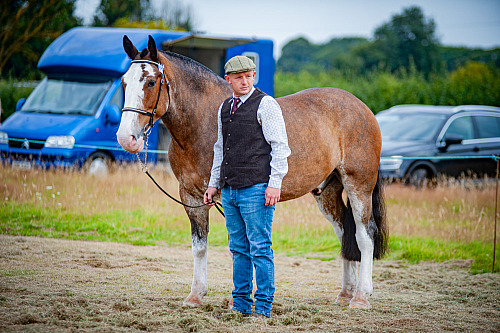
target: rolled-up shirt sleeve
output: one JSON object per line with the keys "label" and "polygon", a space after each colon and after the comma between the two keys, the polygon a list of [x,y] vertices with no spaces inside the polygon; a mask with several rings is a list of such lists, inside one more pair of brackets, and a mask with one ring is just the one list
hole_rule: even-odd
{"label": "rolled-up shirt sleeve", "polygon": [[220,169],[223,158],[223,141],[222,130],[221,113],[222,103],[218,110],[217,118],[218,120],[218,129],[217,140],[215,143],[213,148],[214,154],[210,178],[208,186],[218,188],[219,184],[220,176]]}
{"label": "rolled-up shirt sleeve", "polygon": [[268,185],[270,187],[281,189],[282,180],[288,171],[288,163],[287,159],[291,152],[289,147],[285,124],[280,106],[275,99],[269,96],[265,96],[261,101],[257,113],[257,117],[259,122],[262,127],[263,134],[267,142],[271,147],[271,160],[270,164],[271,168],[271,172]]}

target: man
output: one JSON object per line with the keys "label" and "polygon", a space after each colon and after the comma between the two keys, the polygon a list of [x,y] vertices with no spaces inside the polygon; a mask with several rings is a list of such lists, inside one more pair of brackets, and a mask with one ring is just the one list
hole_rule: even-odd
{"label": "man", "polygon": [[220,187],[221,195],[229,238],[229,246],[233,259],[233,309],[245,315],[252,315],[253,266],[256,274],[255,311],[254,316],[270,317],[274,295],[274,261],[271,238],[272,222],[275,205],[279,200],[282,180],[288,170],[287,158],[290,154],[285,125],[280,107],[275,99],[253,87],[256,67],[252,60],[244,56],[234,56],[225,65],[225,78],[232,88],[234,95],[223,102],[218,111],[218,138],[214,146],[214,157],[209,184],[204,196],[204,202],[209,205]]}

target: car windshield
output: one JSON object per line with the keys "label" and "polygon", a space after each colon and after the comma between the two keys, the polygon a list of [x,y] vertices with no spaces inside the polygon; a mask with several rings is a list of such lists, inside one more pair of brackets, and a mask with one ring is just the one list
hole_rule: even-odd
{"label": "car windshield", "polygon": [[21,110],[25,112],[34,112],[64,114],[70,114],[93,115],[111,85],[111,81],[107,80],[100,80],[68,78],[49,78],[45,77],[40,83],[26,101]]}
{"label": "car windshield", "polygon": [[442,114],[420,113],[405,114],[401,113],[396,114],[392,113],[385,114],[380,114],[376,117],[380,127],[383,141],[431,141],[437,134],[437,132],[442,126],[447,117]]}

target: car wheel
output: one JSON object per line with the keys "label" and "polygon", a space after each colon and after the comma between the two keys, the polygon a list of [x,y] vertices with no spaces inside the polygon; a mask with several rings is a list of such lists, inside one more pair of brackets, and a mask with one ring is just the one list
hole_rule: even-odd
{"label": "car wheel", "polygon": [[111,158],[106,154],[102,152],[93,152],[87,159],[85,165],[85,169],[88,171],[89,175],[98,176],[103,176],[107,175],[110,171],[111,163]]}
{"label": "car wheel", "polygon": [[423,187],[428,185],[430,176],[428,170],[424,168],[417,168],[413,170],[412,170],[408,178],[408,183],[417,187]]}

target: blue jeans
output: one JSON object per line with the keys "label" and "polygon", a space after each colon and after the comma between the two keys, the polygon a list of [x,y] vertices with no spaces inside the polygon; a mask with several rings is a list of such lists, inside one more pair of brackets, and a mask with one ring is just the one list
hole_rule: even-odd
{"label": "blue jeans", "polygon": [[251,296],[253,285],[253,267],[255,267],[257,289],[254,296],[255,300],[255,312],[270,317],[275,288],[274,283],[274,260],[271,236],[273,214],[276,206],[265,206],[265,191],[267,187],[267,183],[261,183],[249,187],[234,189],[227,184],[221,191],[221,196],[229,238],[229,248],[233,257],[233,277],[234,289],[232,293],[233,299],[233,309],[245,314],[252,314],[252,302]]}

